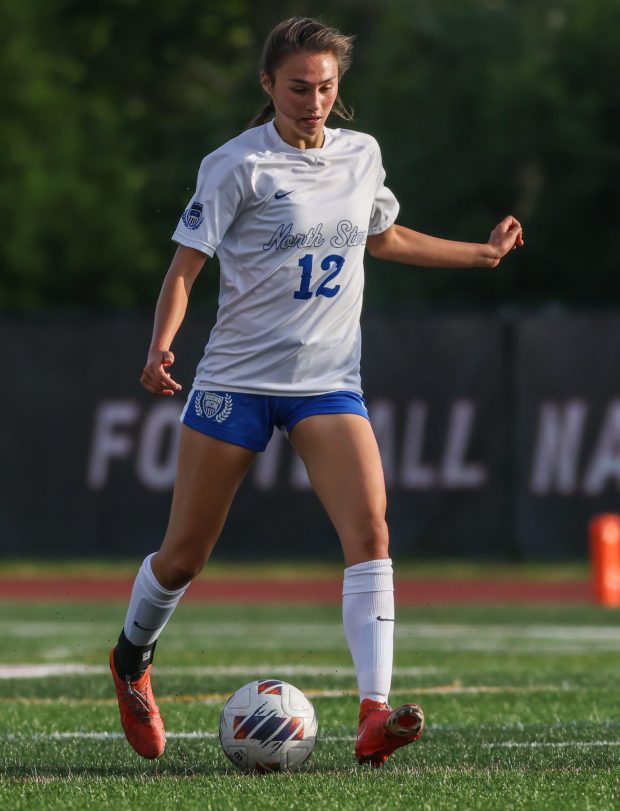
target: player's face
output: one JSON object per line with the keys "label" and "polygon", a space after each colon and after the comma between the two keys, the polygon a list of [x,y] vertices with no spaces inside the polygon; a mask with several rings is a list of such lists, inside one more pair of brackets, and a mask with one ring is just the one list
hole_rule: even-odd
{"label": "player's face", "polygon": [[299,52],[288,57],[281,66],[274,71],[274,82],[264,73],[260,76],[264,89],[271,95],[276,110],[275,123],[281,137],[288,143],[301,149],[320,147],[324,138],[323,127],[338,95],[338,61],[332,53],[309,53]]}

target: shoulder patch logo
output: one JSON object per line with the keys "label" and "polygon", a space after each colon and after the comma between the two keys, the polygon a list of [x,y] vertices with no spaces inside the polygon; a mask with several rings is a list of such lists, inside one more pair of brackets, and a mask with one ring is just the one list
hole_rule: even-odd
{"label": "shoulder patch logo", "polygon": [[192,230],[197,230],[204,220],[203,210],[203,206],[199,201],[194,201],[190,207],[183,212],[181,219],[186,227]]}
{"label": "shoulder patch logo", "polygon": [[233,407],[233,399],[231,395],[227,393],[222,396],[214,392],[202,391],[196,394],[194,401],[194,410],[197,416],[215,420],[219,424],[225,422],[231,414]]}

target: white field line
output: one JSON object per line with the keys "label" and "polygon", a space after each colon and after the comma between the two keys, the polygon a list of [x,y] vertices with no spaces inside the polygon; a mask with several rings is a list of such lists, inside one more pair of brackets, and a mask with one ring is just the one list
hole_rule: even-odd
{"label": "white field line", "polygon": [[620,740],[594,740],[592,741],[558,741],[554,742],[538,741],[502,741],[493,743],[489,742],[480,744],[483,748],[491,749],[496,747],[513,748],[573,748],[608,747],[616,747],[620,746]]}
{"label": "white field line", "polygon": [[[397,620],[395,628],[397,636],[435,637],[451,638],[471,635],[488,638],[516,637],[539,640],[566,640],[572,642],[586,642],[594,640],[620,643],[620,626],[612,626],[551,624],[427,623],[423,622],[403,623]],[[269,636],[296,637],[344,636],[340,622],[326,623],[281,622],[277,623],[246,622],[226,623],[218,622],[210,623],[206,618],[204,622],[181,621],[175,622],[175,634],[186,636],[213,637],[245,637],[259,635],[263,632]],[[0,620],[0,635],[16,638],[80,635],[90,636],[118,630],[117,625],[106,622],[70,621],[16,621]]]}
{"label": "white field line", "polygon": [[[494,694],[522,694],[572,692],[581,688],[572,688],[568,685],[508,686],[463,686],[458,683],[428,687],[415,687],[391,690],[390,696],[404,696],[409,698],[422,695],[471,695]],[[0,697],[0,705],[51,706],[115,706],[117,702],[115,698],[74,698],[63,696],[54,698],[40,697]],[[157,695],[158,704],[169,704],[192,703],[208,705],[220,705],[230,697],[229,693]],[[355,697],[359,694],[356,688],[340,689],[321,689],[305,688],[304,693],[310,698],[332,698]]]}
{"label": "white field line", "polygon": [[[125,740],[124,734],[119,732],[96,732],[68,731],[51,733],[35,733],[30,735],[8,734],[0,735],[0,742],[11,743],[44,742],[64,742],[74,740],[113,741]],[[472,746],[480,746],[486,749],[493,749],[497,747],[507,748],[540,749],[559,749],[574,748],[583,749],[620,746],[620,740],[594,740],[586,741],[574,740],[570,741],[507,741],[472,743]],[[191,731],[189,732],[166,732],[166,740],[203,740],[212,741],[219,740],[218,732]],[[348,736],[344,735],[337,736],[323,735],[319,733],[318,742],[353,742],[356,738],[352,735]],[[441,732],[441,727],[437,726],[428,728],[432,732]]]}
{"label": "white field line", "polygon": [[[349,666],[340,666],[273,665],[261,663],[249,666],[196,666],[162,667],[157,669],[158,675],[219,676],[250,676],[257,678],[263,675],[298,676],[324,676],[350,678],[355,676],[355,670]],[[60,663],[58,664],[14,664],[0,665],[0,680],[15,679],[30,679],[56,677],[63,677],[71,675],[100,675],[109,673],[109,668],[101,665],[91,665],[76,663]],[[439,674],[440,668],[428,667],[395,667],[392,675],[416,677]]]}
{"label": "white field line", "polygon": [[[397,623],[395,629],[397,648],[403,651],[468,651],[472,652],[582,655],[589,652],[620,652],[620,626],[515,624]],[[327,623],[281,622],[274,624],[238,622],[232,623],[187,622],[179,620],[165,640],[169,650],[186,649],[189,640],[199,638],[204,650],[276,650],[285,647],[290,650],[339,650],[345,644],[343,631],[339,622]],[[82,650],[95,649],[99,641],[115,638],[117,628],[109,623],[95,622],[26,621],[14,623],[4,620],[0,622],[0,636],[9,639],[40,640],[49,647],[43,654],[47,658],[58,659],[58,643],[63,644],[62,653],[66,650],[67,640],[79,638]]]}

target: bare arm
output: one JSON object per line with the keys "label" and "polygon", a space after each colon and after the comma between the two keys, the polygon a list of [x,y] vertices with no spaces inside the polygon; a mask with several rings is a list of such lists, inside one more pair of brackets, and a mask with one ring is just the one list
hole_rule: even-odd
{"label": "bare arm", "polygon": [[146,364],[140,382],[150,392],[159,396],[171,396],[182,388],[168,373],[167,369],[174,363],[174,354],[169,350],[173,340],[184,318],[192,286],[207,258],[205,254],[197,250],[183,246],[178,246],[162,285],[157,304],[155,314],[153,333]]}
{"label": "bare arm", "polygon": [[504,256],[511,250],[523,246],[522,226],[513,216],[507,216],[494,228],[487,243],[477,243],[461,242],[436,238],[399,225],[394,224],[383,233],[368,237],[367,246],[369,253],[375,257],[425,267],[496,267]]}

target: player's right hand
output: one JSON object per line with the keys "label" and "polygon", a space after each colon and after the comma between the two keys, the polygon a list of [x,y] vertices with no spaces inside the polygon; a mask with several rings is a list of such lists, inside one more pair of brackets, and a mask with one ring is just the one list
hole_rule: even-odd
{"label": "player's right hand", "polygon": [[174,362],[175,358],[173,353],[169,350],[165,351],[151,349],[148,354],[146,367],[145,365],[140,381],[141,385],[151,393],[157,396],[172,396],[183,388],[168,374],[167,370]]}

